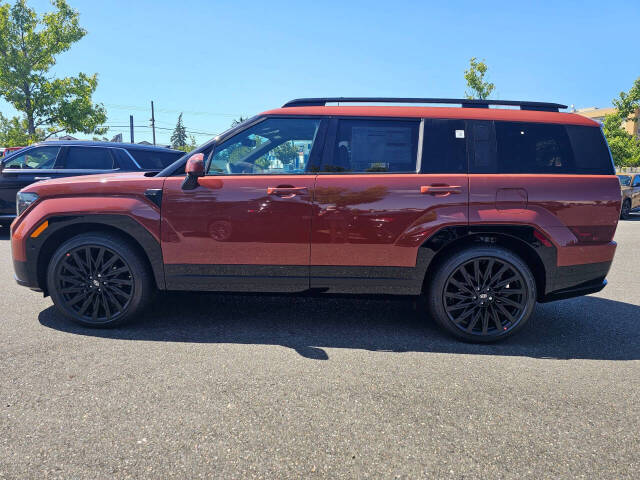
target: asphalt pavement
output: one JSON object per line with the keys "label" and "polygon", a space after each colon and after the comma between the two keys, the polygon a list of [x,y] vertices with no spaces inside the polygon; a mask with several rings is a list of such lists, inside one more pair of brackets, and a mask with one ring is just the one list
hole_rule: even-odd
{"label": "asphalt pavement", "polygon": [[529,324],[515,337],[497,345],[481,346],[461,343],[445,335],[406,301],[197,294],[168,294],[159,299],[150,311],[136,323],[113,330],[96,330],[79,327],[61,318],[49,299],[14,284],[7,233],[0,231],[0,478],[86,479],[145,478],[583,478],[619,479],[640,477],[640,217],[621,222],[615,239],[620,243],[607,288],[598,294],[537,306]]}

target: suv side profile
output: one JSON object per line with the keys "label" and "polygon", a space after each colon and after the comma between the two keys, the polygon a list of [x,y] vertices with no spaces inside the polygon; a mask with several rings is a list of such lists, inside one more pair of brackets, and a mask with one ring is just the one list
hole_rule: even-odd
{"label": "suv side profile", "polygon": [[[108,327],[136,317],[156,290],[188,290],[238,292],[404,295],[423,296],[430,316],[451,334],[468,341],[491,342],[513,334],[525,325],[536,303],[599,292],[604,287],[617,244],[613,240],[621,208],[620,186],[606,141],[597,123],[579,115],[558,112],[562,104],[487,100],[346,98],[297,99],[250,119],[224,133],[153,176],[138,173],[101,175],[38,183],[23,189],[18,196],[20,214],[12,226],[12,249],[17,282],[50,296],[61,313],[86,326]],[[334,103],[406,103],[459,104],[463,106],[326,105]],[[490,104],[504,105],[520,109],[489,108]]]}
{"label": "suv side profile", "polygon": [[122,171],[160,171],[185,154],[183,152],[162,147],[156,147],[134,144],[103,142],[73,141],[66,140],[42,142],[13,151],[0,161],[0,224],[10,224],[16,215],[16,195],[19,190],[37,181],[81,175],[112,173]]}

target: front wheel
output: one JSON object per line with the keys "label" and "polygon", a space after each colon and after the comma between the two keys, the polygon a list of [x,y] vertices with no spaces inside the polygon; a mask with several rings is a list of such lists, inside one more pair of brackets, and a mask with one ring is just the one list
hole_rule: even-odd
{"label": "front wheel", "polygon": [[149,300],[153,292],[153,281],[148,267],[140,256],[127,241],[118,236],[107,233],[89,233],[76,236],[67,241],[54,253],[49,264],[47,278],[49,292],[55,305],[65,316],[82,325],[93,327],[110,327],[118,325],[135,317]]}
{"label": "front wheel", "polygon": [[427,302],[431,316],[445,329],[457,337],[467,341],[486,343],[506,338],[524,326],[532,313],[536,300],[536,287],[535,280],[530,270],[520,257],[510,251],[500,247],[483,247],[474,247],[458,252],[440,264],[427,289]]}
{"label": "front wheel", "polygon": [[626,199],[623,203],[622,207],[621,212],[620,218],[625,220],[630,218],[631,207],[631,203],[629,199]]}

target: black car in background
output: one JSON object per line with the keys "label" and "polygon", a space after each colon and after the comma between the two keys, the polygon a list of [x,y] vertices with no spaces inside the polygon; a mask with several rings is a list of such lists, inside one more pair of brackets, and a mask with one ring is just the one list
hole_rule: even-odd
{"label": "black car in background", "polygon": [[16,193],[28,185],[37,181],[63,177],[123,171],[160,171],[182,156],[185,152],[159,147],[121,143],[74,141],[50,141],[36,144],[11,153],[1,160],[0,167],[0,224],[8,224],[16,217]]}

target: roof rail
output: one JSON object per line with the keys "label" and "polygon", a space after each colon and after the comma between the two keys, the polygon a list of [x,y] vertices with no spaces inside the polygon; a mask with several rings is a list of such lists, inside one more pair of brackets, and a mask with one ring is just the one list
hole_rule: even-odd
{"label": "roof rail", "polygon": [[554,103],[523,101],[476,99],[427,98],[405,98],[383,97],[326,97],[322,98],[304,98],[292,100],[283,105],[283,108],[307,106],[324,106],[328,103],[404,103],[437,104],[458,104],[466,108],[487,108],[491,105],[512,106],[518,106],[522,110],[528,110],[558,112],[561,109],[567,109],[566,105]]}

